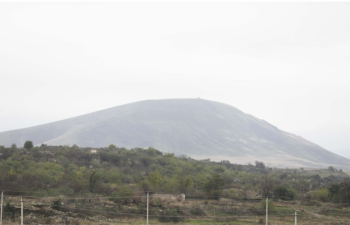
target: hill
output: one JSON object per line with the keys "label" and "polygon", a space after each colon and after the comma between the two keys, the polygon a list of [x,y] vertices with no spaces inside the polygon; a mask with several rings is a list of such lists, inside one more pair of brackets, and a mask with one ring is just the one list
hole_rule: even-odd
{"label": "hill", "polygon": [[171,152],[179,155],[183,154],[196,158],[210,158],[215,161],[226,160],[239,163],[252,163],[256,160],[263,161],[270,166],[285,167],[327,167],[331,165],[337,168],[349,169],[350,160],[332,153],[298,136],[280,130],[271,124],[247,114],[231,106],[216,102],[199,99],[175,99],[171,100],[151,100],[138,102],[120,106],[60,121],[33,127],[0,133],[0,143],[7,146],[15,143],[21,147],[26,140],[31,140],[37,145],[43,144],[56,145],[77,145],[83,147],[103,147],[112,144],[121,147],[131,148],[152,146],[164,152]]}

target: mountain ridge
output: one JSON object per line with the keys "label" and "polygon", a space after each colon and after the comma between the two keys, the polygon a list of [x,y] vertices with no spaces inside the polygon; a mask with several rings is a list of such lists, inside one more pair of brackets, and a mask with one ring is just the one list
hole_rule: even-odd
{"label": "mountain ridge", "polygon": [[211,158],[217,161],[229,159],[233,162],[241,162],[248,163],[256,160],[265,161],[272,165],[280,167],[284,166],[325,167],[329,165],[344,168],[348,167],[350,160],[330,152],[300,137],[281,130],[265,121],[245,113],[234,107],[226,104],[200,99],[168,99],[166,100],[146,100],[114,107],[83,115],[42,125],[0,133],[0,143],[7,145],[14,143],[21,146],[27,140],[32,140],[35,144],[64,145],[71,145],[76,144],[82,147],[103,147],[113,144],[120,147],[130,148],[151,146],[165,152],[187,155],[196,158]]}

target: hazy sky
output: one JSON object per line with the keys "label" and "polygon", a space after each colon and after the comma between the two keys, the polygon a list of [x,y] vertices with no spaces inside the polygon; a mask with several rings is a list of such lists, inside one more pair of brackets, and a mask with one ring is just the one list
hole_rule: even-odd
{"label": "hazy sky", "polygon": [[201,98],[226,103],[254,116],[265,120],[281,129],[304,137],[327,149],[350,157],[350,153],[339,152],[350,147],[350,3],[273,3],[203,2],[181,3],[162,2],[122,3],[1,3],[0,9],[0,131],[22,128],[72,117],[140,100],[175,98]]}

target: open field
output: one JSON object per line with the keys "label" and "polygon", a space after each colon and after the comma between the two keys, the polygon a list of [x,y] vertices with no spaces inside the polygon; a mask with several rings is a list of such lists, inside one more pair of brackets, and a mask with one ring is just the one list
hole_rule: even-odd
{"label": "open field", "polygon": [[[72,224],[76,225],[91,224],[95,225],[110,224],[116,224],[137,225],[146,224],[146,217],[147,213],[146,200],[145,196],[130,199],[122,203],[116,203],[104,197],[91,197],[80,198],[68,198],[60,197],[60,205],[56,205],[58,198],[49,197],[45,198],[32,198],[24,197],[24,224]],[[149,213],[149,224],[158,224],[175,223],[180,225],[211,224],[231,225],[236,224],[265,224],[265,218],[266,212],[264,208],[265,203],[264,200],[255,200],[237,201],[228,199],[212,200],[203,200],[189,199],[182,202],[165,198],[161,199],[150,198]],[[269,225],[287,225],[294,224],[295,217],[294,214],[296,209],[298,224],[311,225],[341,225],[350,224],[350,206],[332,204],[328,203],[292,202],[275,201],[271,203],[269,213]],[[3,224],[20,224],[20,197],[6,197],[3,203],[13,205],[15,210],[13,216],[5,206]]]}

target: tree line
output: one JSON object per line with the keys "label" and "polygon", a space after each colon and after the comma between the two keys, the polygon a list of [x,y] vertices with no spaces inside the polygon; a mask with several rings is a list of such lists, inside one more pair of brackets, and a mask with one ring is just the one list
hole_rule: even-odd
{"label": "tree line", "polygon": [[121,196],[136,196],[147,191],[169,193],[182,193],[191,198],[216,199],[223,198],[237,199],[238,200],[270,197],[287,201],[295,200],[350,203],[350,181],[346,173],[336,169],[334,167],[316,171],[308,171],[301,169],[287,169],[267,168],[263,162],[256,161],[255,164],[243,165],[219,162],[198,161],[186,156],[176,156],[171,153],[164,153],[151,147],[146,149],[140,148],[129,149],[119,148],[113,145],[103,148],[83,148],[76,145],[70,146],[52,146],[42,145],[34,148],[32,141],[27,141],[21,149],[14,145],[8,148],[0,145],[0,189],[17,194],[24,192],[37,196],[80,196],[99,195],[108,196],[115,201],[125,201]]}

